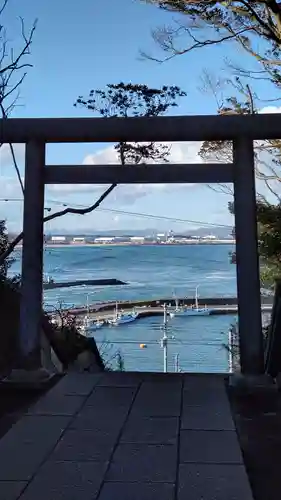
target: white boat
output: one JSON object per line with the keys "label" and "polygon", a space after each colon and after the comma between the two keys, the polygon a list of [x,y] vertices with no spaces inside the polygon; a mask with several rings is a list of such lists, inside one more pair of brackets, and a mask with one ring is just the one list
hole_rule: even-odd
{"label": "white boat", "polygon": [[201,307],[199,307],[198,298],[198,292],[199,284],[196,288],[195,295],[195,304],[190,306],[180,306],[177,298],[175,298],[175,302],[176,304],[175,308],[170,311],[169,312],[170,317],[181,316],[205,316],[210,315],[211,311],[207,306]]}
{"label": "white boat", "polygon": [[82,324],[80,328],[82,335],[83,333],[86,337],[87,336],[91,333],[99,329],[104,325],[104,321],[100,320],[95,320],[91,319],[87,314],[84,319]]}
{"label": "white boat", "polygon": [[108,323],[111,325],[117,326],[117,325],[129,323],[135,320],[136,320],[139,315],[139,313],[134,310],[132,312],[128,312],[118,311],[118,305],[116,302],[116,307],[114,316],[113,318],[108,320]]}
{"label": "white boat", "polygon": [[90,334],[97,330],[101,328],[105,323],[103,320],[96,319],[92,319],[90,316],[89,299],[88,293],[87,295],[87,313],[83,320],[83,322],[80,328],[81,333],[86,336],[90,336]]}

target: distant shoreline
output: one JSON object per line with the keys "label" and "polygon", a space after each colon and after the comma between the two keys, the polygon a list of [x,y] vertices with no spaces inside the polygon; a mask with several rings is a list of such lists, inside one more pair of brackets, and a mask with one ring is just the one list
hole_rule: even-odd
{"label": "distant shoreline", "polygon": [[[180,243],[164,243],[160,244],[152,243],[132,243],[128,242],[94,243],[45,243],[43,247],[47,248],[82,247],[118,247],[122,246],[139,247],[144,247],[151,246],[156,247],[161,246],[179,246],[202,245],[234,245],[236,240],[221,240],[211,241],[213,240],[199,241],[193,240],[188,242]],[[18,247],[22,247],[22,242],[16,246]]]}

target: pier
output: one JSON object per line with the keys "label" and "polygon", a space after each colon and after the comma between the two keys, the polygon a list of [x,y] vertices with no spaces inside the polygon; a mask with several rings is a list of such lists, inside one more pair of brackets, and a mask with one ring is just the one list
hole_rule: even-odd
{"label": "pier", "polygon": [[[135,307],[136,312],[138,312],[138,319],[155,316],[163,316],[163,307]],[[236,314],[238,313],[238,305],[223,305],[221,306],[212,306],[209,316],[219,315]],[[103,311],[99,310],[98,312],[90,313],[90,317],[93,319],[103,319],[105,320],[111,318],[115,312],[115,308],[109,309],[111,310]],[[269,305],[262,305],[262,312],[271,312],[273,306]],[[86,313],[86,310],[83,312]],[[188,316],[185,317],[188,318]]]}

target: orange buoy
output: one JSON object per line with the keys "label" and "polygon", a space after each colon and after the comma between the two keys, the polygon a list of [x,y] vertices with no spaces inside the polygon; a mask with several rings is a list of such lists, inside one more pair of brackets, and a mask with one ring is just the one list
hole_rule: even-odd
{"label": "orange buoy", "polygon": [[142,349],[147,347],[147,345],[143,343],[141,343],[139,347]]}

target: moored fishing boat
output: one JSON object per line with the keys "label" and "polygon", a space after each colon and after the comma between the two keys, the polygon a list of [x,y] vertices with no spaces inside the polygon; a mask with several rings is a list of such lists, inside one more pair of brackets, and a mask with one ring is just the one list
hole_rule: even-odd
{"label": "moored fishing boat", "polygon": [[198,291],[199,285],[196,286],[195,295],[195,303],[190,306],[183,305],[179,305],[179,301],[175,296],[175,308],[169,310],[169,314],[172,318],[176,316],[207,316],[211,314],[211,309],[206,306],[202,307],[199,307],[198,297]]}
{"label": "moored fishing boat", "polygon": [[91,319],[88,315],[86,317],[85,315],[82,325],[80,326],[80,330],[83,335],[88,336],[95,331],[101,328],[105,323],[103,320],[95,320]]}
{"label": "moored fishing boat", "polygon": [[139,314],[138,312],[134,310],[130,312],[128,312],[118,311],[118,303],[116,302],[115,314],[114,314],[113,318],[108,319],[108,324],[116,326],[122,324],[129,323],[134,321],[138,318]]}

